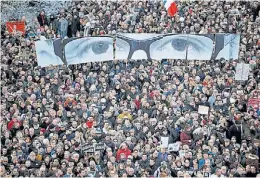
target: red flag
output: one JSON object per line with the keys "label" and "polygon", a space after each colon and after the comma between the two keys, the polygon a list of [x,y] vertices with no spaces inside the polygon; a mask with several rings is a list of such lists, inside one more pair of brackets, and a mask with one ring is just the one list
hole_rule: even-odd
{"label": "red flag", "polygon": [[23,21],[17,22],[19,21],[14,21],[12,22],[6,22],[6,27],[8,32],[11,33],[19,31],[20,32],[23,34],[25,33],[25,22]]}
{"label": "red flag", "polygon": [[168,12],[169,16],[173,17],[177,12],[178,10],[177,6],[175,2],[172,2],[169,8],[168,7]]}

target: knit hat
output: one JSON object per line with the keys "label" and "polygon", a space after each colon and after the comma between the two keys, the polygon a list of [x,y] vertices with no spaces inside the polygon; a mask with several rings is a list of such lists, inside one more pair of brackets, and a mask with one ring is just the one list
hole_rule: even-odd
{"label": "knit hat", "polygon": [[56,126],[54,124],[50,124],[48,128],[50,130],[55,128]]}
{"label": "knit hat", "polygon": [[41,132],[45,133],[46,131],[46,129],[45,128],[41,128],[40,131]]}

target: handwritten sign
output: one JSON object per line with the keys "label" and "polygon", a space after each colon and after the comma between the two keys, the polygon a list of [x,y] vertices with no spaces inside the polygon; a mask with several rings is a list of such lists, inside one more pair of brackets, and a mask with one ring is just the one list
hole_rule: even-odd
{"label": "handwritten sign", "polygon": [[93,153],[95,152],[95,147],[93,145],[85,144],[81,146],[81,150],[82,152]]}
{"label": "handwritten sign", "polygon": [[95,145],[95,151],[105,150],[105,144],[103,143],[99,143]]}
{"label": "handwritten sign", "polygon": [[105,150],[105,144],[103,143],[98,143],[94,145],[90,144],[84,144],[81,146],[81,150],[82,152],[93,153],[96,151],[97,151]]}

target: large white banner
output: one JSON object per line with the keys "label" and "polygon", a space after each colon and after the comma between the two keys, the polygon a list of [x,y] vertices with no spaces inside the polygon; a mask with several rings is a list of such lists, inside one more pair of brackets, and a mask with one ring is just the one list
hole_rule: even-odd
{"label": "large white banner", "polygon": [[112,36],[105,36],[91,37],[75,38],[38,41],[36,43],[36,50],[38,65],[44,67],[50,65],[58,65],[63,64],[67,65],[91,62],[109,61],[114,59],[114,55],[116,60],[140,60],[144,59],[149,60],[175,59],[188,60],[218,60],[224,58],[225,60],[238,59],[240,35],[234,34],[199,34],[195,35],[187,34],[149,34],[121,33],[116,35],[116,43]]}

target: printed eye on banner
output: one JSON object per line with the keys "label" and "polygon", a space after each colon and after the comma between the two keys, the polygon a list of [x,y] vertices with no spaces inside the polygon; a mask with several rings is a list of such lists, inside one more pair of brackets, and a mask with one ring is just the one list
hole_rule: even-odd
{"label": "printed eye on banner", "polygon": [[150,45],[150,51],[152,60],[153,59],[162,59],[171,58],[182,59],[186,59],[186,53],[188,42],[187,35],[181,35],[179,36],[166,36],[159,40],[154,42]]}
{"label": "printed eye on banner", "polygon": [[200,60],[210,60],[211,58],[213,47],[213,43],[212,39],[205,36],[199,35],[169,35],[171,36],[166,36],[159,40],[152,43],[150,47],[150,51],[152,59],[168,58],[173,59],[182,59],[195,60],[193,59]]}
{"label": "printed eye on banner", "polygon": [[55,40],[52,40],[36,41],[35,45],[36,47],[36,52],[38,64],[39,66],[44,67],[51,65],[59,65],[66,64],[66,62],[63,57],[62,51],[62,47],[61,40],[59,39]]}
{"label": "printed eye on banner", "polygon": [[207,36],[201,35],[188,35],[187,50],[187,59],[190,60],[210,60],[212,57],[213,50],[214,48],[213,43],[214,45],[214,38],[212,39]]}
{"label": "printed eye on banner", "polygon": [[63,41],[65,57],[68,65],[71,64],[75,64],[91,62],[106,61],[113,60],[113,37],[108,37],[102,36],[104,37],[86,37],[82,38],[66,39]]}

